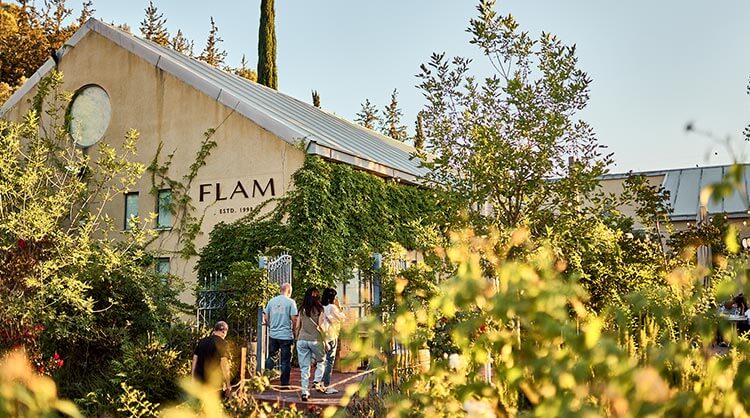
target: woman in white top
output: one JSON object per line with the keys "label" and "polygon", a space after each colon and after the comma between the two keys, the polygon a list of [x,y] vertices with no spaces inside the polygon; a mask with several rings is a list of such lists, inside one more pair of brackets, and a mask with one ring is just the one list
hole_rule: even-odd
{"label": "woman in white top", "polygon": [[321,302],[324,307],[323,318],[323,329],[325,330],[326,340],[329,344],[331,348],[326,354],[325,370],[323,376],[323,383],[326,388],[324,393],[333,394],[339,391],[329,386],[332,368],[335,358],[338,345],[338,340],[342,321],[346,318],[346,315],[340,310],[336,296],[337,294],[336,290],[332,288],[326,288],[323,293]]}

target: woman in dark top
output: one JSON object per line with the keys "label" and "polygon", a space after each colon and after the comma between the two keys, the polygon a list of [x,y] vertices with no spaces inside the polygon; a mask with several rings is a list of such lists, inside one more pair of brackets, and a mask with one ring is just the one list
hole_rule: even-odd
{"label": "woman in dark top", "polygon": [[304,401],[308,400],[310,394],[308,389],[311,364],[313,360],[317,363],[313,387],[321,391],[324,390],[321,383],[325,367],[324,355],[324,351],[322,347],[322,338],[320,326],[323,315],[323,307],[320,302],[320,294],[317,288],[311,287],[306,291],[297,322],[297,351],[301,374],[302,400]]}

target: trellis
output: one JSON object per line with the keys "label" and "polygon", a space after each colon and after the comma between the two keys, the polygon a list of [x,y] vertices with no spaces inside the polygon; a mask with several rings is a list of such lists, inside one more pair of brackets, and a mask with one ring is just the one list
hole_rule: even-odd
{"label": "trellis", "polygon": [[225,277],[222,273],[214,272],[199,280],[199,286],[197,291],[196,306],[196,326],[200,328],[203,327],[212,327],[217,320],[222,320],[221,316],[223,316],[226,307],[227,297],[227,291],[220,289]]}

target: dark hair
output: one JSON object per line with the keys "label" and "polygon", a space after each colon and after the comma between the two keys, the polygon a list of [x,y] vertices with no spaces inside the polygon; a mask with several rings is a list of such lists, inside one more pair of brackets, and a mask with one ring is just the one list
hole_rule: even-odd
{"label": "dark hair", "polygon": [[321,302],[323,306],[326,306],[333,303],[335,298],[337,294],[336,290],[332,288],[328,288],[324,289]]}
{"label": "dark hair", "polygon": [[315,287],[310,287],[306,291],[302,305],[302,311],[306,316],[311,317],[315,315],[319,315],[323,311],[323,307],[320,302],[320,294],[319,290]]}

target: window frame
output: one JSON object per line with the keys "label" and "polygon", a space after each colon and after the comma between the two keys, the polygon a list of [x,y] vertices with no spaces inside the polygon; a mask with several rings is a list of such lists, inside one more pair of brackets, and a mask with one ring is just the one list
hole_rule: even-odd
{"label": "window frame", "polygon": [[[169,257],[155,257],[154,262],[154,267],[156,274],[160,275],[165,277],[170,275],[171,273],[171,258]],[[169,268],[166,273],[161,272],[159,268],[159,266],[163,264],[165,261]]]}
{"label": "window frame", "polygon": [[130,220],[128,214],[128,196],[136,196],[136,207],[135,205],[136,213],[135,218],[138,218],[140,215],[139,207],[140,201],[140,194],[137,190],[132,192],[128,192],[124,193],[123,223],[123,231],[129,231],[133,229],[130,225]]}
{"label": "window frame", "polygon": [[164,209],[169,211],[169,225],[162,225],[161,210],[162,193],[167,192],[169,193],[169,203],[172,204],[172,191],[169,187],[164,189],[158,189],[156,197],[156,230],[163,230],[167,231],[173,229],[173,223],[174,215],[170,209]]}

